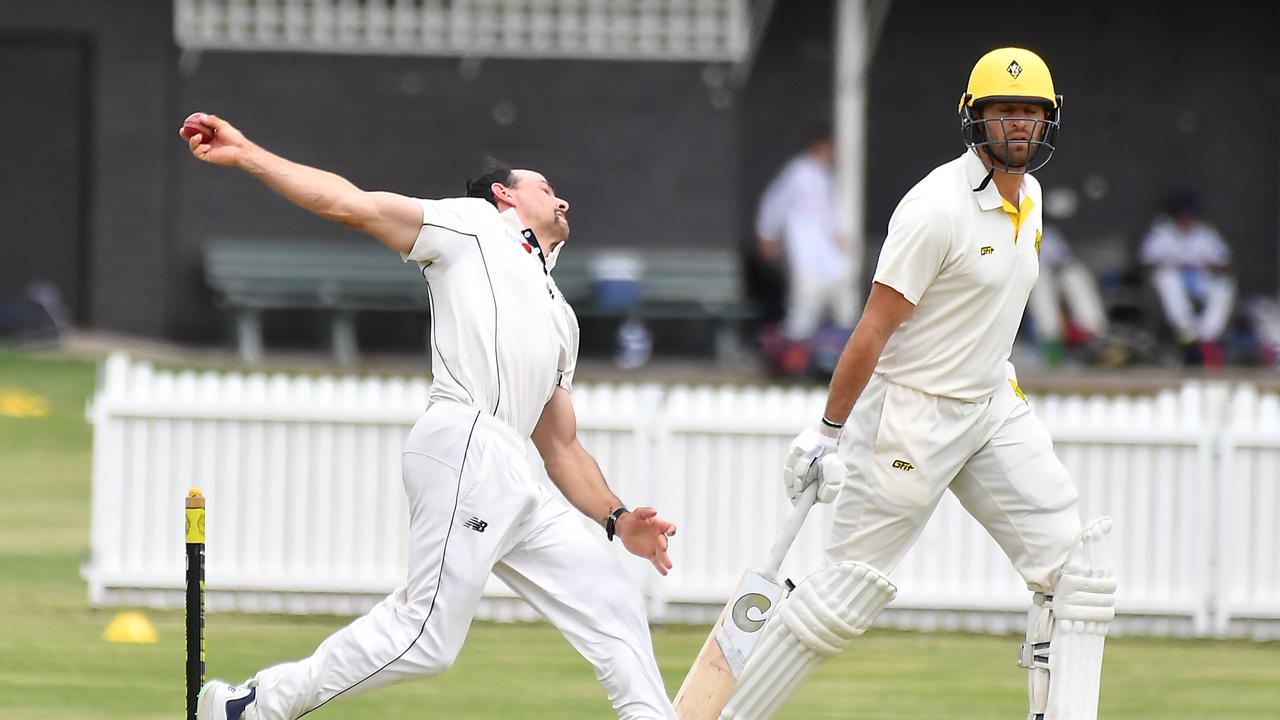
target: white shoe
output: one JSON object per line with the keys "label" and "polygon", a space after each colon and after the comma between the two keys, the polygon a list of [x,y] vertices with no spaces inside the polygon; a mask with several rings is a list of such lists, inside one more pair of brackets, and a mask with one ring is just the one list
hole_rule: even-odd
{"label": "white shoe", "polygon": [[205,684],[199,693],[196,716],[198,720],[240,720],[245,709],[256,700],[256,680],[251,680],[241,686],[234,686],[222,681],[214,680]]}

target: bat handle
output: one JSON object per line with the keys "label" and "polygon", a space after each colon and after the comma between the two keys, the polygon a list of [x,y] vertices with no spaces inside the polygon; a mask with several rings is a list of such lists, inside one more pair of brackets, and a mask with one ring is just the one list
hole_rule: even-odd
{"label": "bat handle", "polygon": [[782,530],[767,558],[762,574],[767,577],[775,579],[788,552],[803,526],[808,513],[816,501],[819,482],[815,481],[807,486],[798,499],[791,513],[786,520]]}

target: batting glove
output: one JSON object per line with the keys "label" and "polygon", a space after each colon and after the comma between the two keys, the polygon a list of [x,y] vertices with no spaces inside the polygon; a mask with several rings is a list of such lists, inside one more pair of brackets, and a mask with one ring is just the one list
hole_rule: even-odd
{"label": "batting glove", "polygon": [[834,500],[845,475],[845,465],[836,452],[840,428],[830,427],[824,423],[804,431],[793,440],[789,454],[783,469],[783,478],[789,498],[794,505],[809,483],[818,482],[817,502],[828,503]]}

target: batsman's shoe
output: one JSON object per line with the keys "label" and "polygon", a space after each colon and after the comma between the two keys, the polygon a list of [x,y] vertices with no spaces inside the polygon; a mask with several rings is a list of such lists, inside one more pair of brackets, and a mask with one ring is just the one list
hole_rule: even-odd
{"label": "batsman's shoe", "polygon": [[198,720],[240,720],[246,708],[256,700],[256,680],[251,680],[240,686],[234,686],[222,681],[214,680],[205,684],[199,693],[196,716]]}

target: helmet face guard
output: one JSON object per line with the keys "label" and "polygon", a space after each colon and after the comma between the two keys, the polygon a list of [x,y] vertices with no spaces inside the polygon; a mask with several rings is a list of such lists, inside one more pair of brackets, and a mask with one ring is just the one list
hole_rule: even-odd
{"label": "helmet face guard", "polygon": [[[1037,98],[1016,97],[984,98],[976,104],[971,95],[967,93],[961,98],[960,109],[962,136],[966,147],[978,154],[992,170],[1010,174],[1033,173],[1044,167],[1051,159],[1056,146],[1061,120],[1061,96],[1056,96],[1056,102],[1051,106]],[[1012,118],[981,119],[981,106],[986,103],[998,101],[1042,104],[1046,104],[1046,118]],[[1008,124],[1014,121],[1032,122],[1031,138],[1025,140],[1008,140]],[[1027,146],[1025,160],[1017,163],[1010,163],[1013,146]],[[1004,140],[993,140],[987,130],[988,124],[999,124],[1001,128],[999,135]]]}

